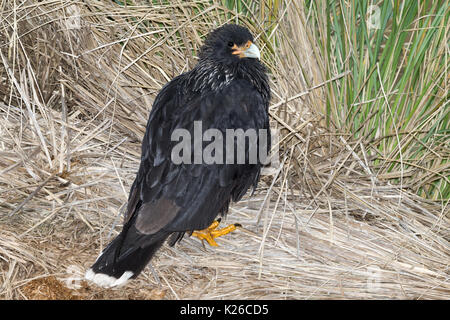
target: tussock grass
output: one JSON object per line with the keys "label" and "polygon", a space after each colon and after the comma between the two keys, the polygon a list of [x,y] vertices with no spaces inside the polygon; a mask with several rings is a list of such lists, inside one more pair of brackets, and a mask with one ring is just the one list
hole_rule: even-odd
{"label": "tussock grass", "polygon": [[430,199],[446,201],[450,198],[449,135],[448,80],[448,57],[449,5],[448,1],[375,2],[371,1],[307,1],[309,24],[319,47],[317,51],[323,61],[322,74],[327,78],[334,74],[350,71],[348,76],[327,85],[325,111],[328,123],[340,131],[349,133],[352,140],[362,138],[367,146],[367,153],[376,156],[374,163],[377,175],[398,185],[405,186],[413,192]]}
{"label": "tussock grass", "polygon": [[[438,203],[422,198],[379,177],[366,140],[329,129],[323,112],[330,87],[350,76],[347,69],[326,74],[304,8],[294,1],[281,5],[279,18],[267,26],[252,17],[253,11],[246,15],[207,1],[159,2],[149,6],[147,1],[103,2],[48,1],[1,2],[0,44],[0,297],[10,299],[44,298],[42,292],[48,292],[48,298],[85,299],[128,298],[152,299],[265,298],[274,299],[335,298],[449,299],[449,220],[447,202]],[[194,64],[199,46],[209,30],[228,21],[238,22],[252,29],[271,74],[273,97],[271,108],[272,127],[280,130],[280,169],[272,176],[264,177],[254,196],[232,206],[226,223],[240,222],[244,228],[219,240],[220,248],[205,247],[195,239],[187,237],[176,247],[164,247],[143,274],[121,290],[103,290],[77,280],[120,228],[121,216],[140,158],[140,143],[153,99],[165,83]],[[53,279],[71,287],[72,281],[82,286],[67,293]]]}

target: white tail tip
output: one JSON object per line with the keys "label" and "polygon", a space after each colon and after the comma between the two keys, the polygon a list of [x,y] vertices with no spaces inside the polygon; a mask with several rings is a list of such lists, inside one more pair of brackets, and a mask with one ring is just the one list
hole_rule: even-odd
{"label": "white tail tip", "polygon": [[85,279],[93,282],[97,285],[106,288],[108,288],[120,286],[125,284],[134,274],[133,272],[129,271],[124,272],[120,278],[116,278],[102,273],[95,273],[92,269],[88,269],[85,275]]}

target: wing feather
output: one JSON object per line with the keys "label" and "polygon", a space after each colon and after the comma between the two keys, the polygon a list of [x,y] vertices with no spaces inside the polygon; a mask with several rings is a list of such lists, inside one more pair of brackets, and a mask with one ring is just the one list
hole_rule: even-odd
{"label": "wing feather", "polygon": [[[194,121],[202,121],[202,129],[216,128],[226,135],[226,129],[268,129],[267,105],[265,105],[261,96],[247,81],[241,80],[234,81],[222,90],[205,95],[191,97],[187,100],[183,98],[179,88],[183,79],[181,75],[164,87],[156,99],[147,124],[146,133],[143,140],[141,163],[136,179],[131,188],[125,221],[136,215],[136,228],[146,234],[163,230],[171,232],[183,232],[206,228],[219,214],[227,211],[230,200],[238,201],[259,177],[261,164],[245,164],[241,165],[231,164],[174,164],[171,160],[171,150],[177,142],[171,141],[172,132],[178,128],[186,129],[194,137]],[[248,159],[248,145],[245,155]],[[238,143],[234,141],[235,151]],[[176,238],[182,238],[178,234]]]}

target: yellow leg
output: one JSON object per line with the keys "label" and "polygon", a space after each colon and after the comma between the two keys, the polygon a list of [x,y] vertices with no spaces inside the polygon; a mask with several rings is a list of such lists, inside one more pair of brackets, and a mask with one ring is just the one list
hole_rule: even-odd
{"label": "yellow leg", "polygon": [[210,246],[218,246],[217,242],[214,239],[221,236],[225,235],[233,231],[238,227],[241,225],[237,224],[232,224],[228,226],[221,229],[215,230],[219,226],[220,220],[217,221],[214,221],[209,227],[203,230],[199,231],[195,231],[191,234],[203,241],[204,240],[206,240]]}

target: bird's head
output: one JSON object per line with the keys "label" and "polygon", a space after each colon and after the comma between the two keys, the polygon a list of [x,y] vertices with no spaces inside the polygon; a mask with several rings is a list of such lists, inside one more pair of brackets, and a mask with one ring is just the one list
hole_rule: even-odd
{"label": "bird's head", "polygon": [[211,59],[217,62],[225,64],[233,64],[238,63],[244,60],[253,59],[260,59],[260,53],[258,47],[253,42],[253,37],[247,28],[233,24],[227,24],[212,31],[207,37],[203,46],[200,51],[200,60]]}

